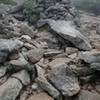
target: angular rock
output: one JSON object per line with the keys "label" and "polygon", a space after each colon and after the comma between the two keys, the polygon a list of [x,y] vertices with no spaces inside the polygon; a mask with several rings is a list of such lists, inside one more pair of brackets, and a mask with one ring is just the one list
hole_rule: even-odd
{"label": "angular rock", "polygon": [[75,100],[100,100],[100,95],[98,93],[94,92],[93,93],[86,90],[82,90],[79,95],[77,99]]}
{"label": "angular rock", "polygon": [[47,76],[48,79],[54,86],[55,87],[61,92],[63,96],[68,97],[75,95],[78,93],[79,93],[80,89],[77,77],[75,75],[71,69],[69,68],[67,67],[69,66],[64,65],[62,66],[58,66],[60,67],[56,68],[49,72],[49,74]]}
{"label": "angular rock", "polygon": [[23,86],[22,85],[19,80],[18,80],[14,78],[9,78],[4,84],[0,86],[0,100],[15,100],[16,98],[19,94]]}
{"label": "angular rock", "polygon": [[93,50],[89,52],[88,51],[84,52],[80,52],[79,54],[79,58],[82,60],[83,60],[87,63],[91,63],[89,64],[94,63],[100,63],[100,50]]}
{"label": "angular rock", "polygon": [[9,54],[14,51],[17,50],[23,46],[23,42],[22,42],[18,40],[12,40],[4,39],[0,39],[0,63],[1,63],[5,62]]}
{"label": "angular rock", "polygon": [[36,48],[38,49],[33,49],[29,51],[28,51],[26,55],[29,61],[34,64],[38,62],[43,56],[44,52],[44,50],[42,49]]}
{"label": "angular rock", "polygon": [[50,95],[57,100],[62,100],[62,98],[59,91],[52,86],[46,79],[47,78],[42,77],[38,77],[37,80],[37,82],[42,89],[47,92],[48,92],[49,96]]}
{"label": "angular rock", "polygon": [[16,78],[21,81],[21,83],[25,85],[29,85],[31,80],[30,79],[29,73],[25,70],[23,70],[19,72],[12,75],[12,77]]}
{"label": "angular rock", "polygon": [[66,41],[67,41],[71,42],[74,46],[82,50],[91,50],[92,48],[86,37],[81,34],[80,31],[77,30],[73,24],[69,21],[57,20],[59,21],[49,20],[48,19],[48,23],[50,27],[53,31],[54,33],[55,31],[55,34],[60,36],[61,37]]}

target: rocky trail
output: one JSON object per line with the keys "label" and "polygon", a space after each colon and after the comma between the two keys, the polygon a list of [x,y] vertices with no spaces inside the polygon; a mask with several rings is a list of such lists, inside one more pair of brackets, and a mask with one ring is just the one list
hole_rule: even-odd
{"label": "rocky trail", "polygon": [[0,100],[100,100],[100,18],[85,12],[78,12],[71,4],[70,0],[40,0],[39,4],[41,9],[45,7],[45,9],[40,12],[40,18],[35,25],[30,25],[25,18],[23,11],[24,9],[23,4],[14,6],[8,5],[0,4]]}

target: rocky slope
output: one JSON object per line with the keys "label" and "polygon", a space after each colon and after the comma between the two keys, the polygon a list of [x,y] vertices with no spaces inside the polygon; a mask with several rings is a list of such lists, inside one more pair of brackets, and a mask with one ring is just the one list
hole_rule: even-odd
{"label": "rocky slope", "polygon": [[39,3],[42,10],[40,13],[40,18],[35,25],[29,25],[27,21],[25,20],[23,11],[24,9],[23,4],[14,6],[4,5],[0,4],[0,62],[0,100],[100,100],[100,18],[92,16],[89,13],[81,12],[80,16],[77,11],[71,4],[70,0],[42,0]]}

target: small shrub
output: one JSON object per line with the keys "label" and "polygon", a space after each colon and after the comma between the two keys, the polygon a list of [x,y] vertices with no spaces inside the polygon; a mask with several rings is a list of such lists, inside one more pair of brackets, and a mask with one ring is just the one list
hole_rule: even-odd
{"label": "small shrub", "polygon": [[25,0],[24,6],[25,10],[24,12],[27,18],[30,23],[34,23],[38,20],[40,16],[38,6],[38,2],[35,0]]}

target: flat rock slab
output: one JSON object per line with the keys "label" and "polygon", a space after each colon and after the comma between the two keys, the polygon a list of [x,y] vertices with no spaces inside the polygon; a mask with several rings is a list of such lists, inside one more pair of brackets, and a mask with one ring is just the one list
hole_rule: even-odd
{"label": "flat rock slab", "polygon": [[19,72],[12,75],[12,77],[16,78],[21,81],[22,84],[25,85],[29,85],[30,83],[30,78],[29,73],[25,70],[21,70],[23,71],[19,71]]}
{"label": "flat rock slab", "polygon": [[75,100],[100,100],[100,94],[99,94],[95,92],[93,92],[93,93],[86,90],[82,90],[79,95],[79,97]]}
{"label": "flat rock slab", "polygon": [[45,93],[40,93],[38,94],[33,95],[28,99],[26,100],[55,100],[47,94]]}
{"label": "flat rock slab", "polygon": [[0,86],[0,100],[15,100],[17,96],[18,96],[20,91],[21,91],[22,87],[23,87],[19,80],[18,80],[14,78],[9,78],[4,84]]}
{"label": "flat rock slab", "polygon": [[82,50],[91,50],[92,47],[91,46],[86,37],[82,35],[80,31],[78,31],[75,27],[70,21],[66,21],[60,20],[56,21],[52,20],[48,20],[48,23],[51,29],[58,35],[64,39],[71,42],[74,46]]}
{"label": "flat rock slab", "polygon": [[70,62],[72,60],[68,58],[57,58],[47,64],[47,66],[51,68],[51,69],[56,68],[60,66]]}
{"label": "flat rock slab", "polygon": [[67,65],[62,65],[64,66],[59,66],[59,67],[52,70],[51,70],[47,76],[47,77],[50,83],[51,81],[52,85],[55,85],[53,86],[57,88],[55,89],[57,89],[64,95],[62,96],[66,96],[69,97],[77,94],[80,90],[79,84],[78,83],[78,79],[77,78],[71,70],[67,67],[65,66]]}

